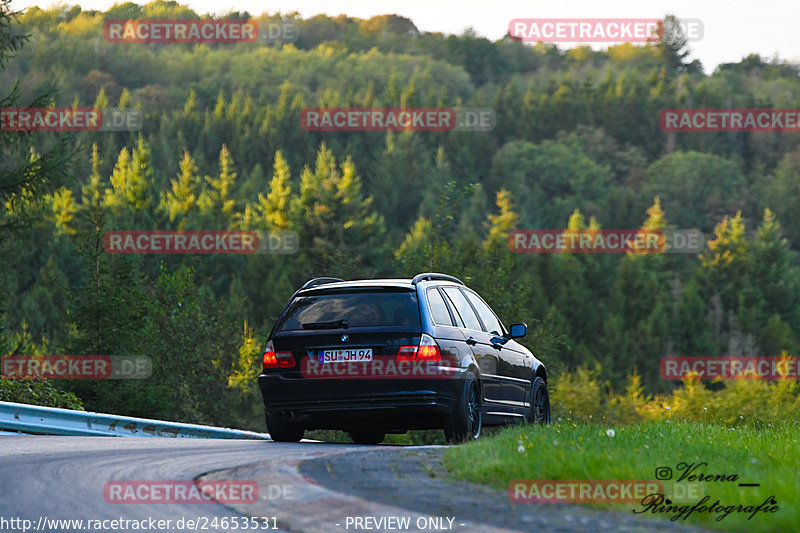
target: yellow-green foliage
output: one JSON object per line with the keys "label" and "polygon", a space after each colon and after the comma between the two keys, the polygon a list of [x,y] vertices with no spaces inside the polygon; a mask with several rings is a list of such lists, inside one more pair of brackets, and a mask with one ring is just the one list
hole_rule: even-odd
{"label": "yellow-green foliage", "polygon": [[586,421],[601,420],[605,414],[608,400],[605,396],[609,386],[605,383],[599,383],[598,378],[601,371],[600,365],[596,364],[594,368],[590,368],[585,364],[575,372],[561,375],[556,381],[553,388],[551,404],[552,412],[558,416],[564,416],[576,420]]}
{"label": "yellow-green foliage", "polygon": [[242,343],[239,349],[239,356],[234,362],[234,367],[232,372],[228,377],[228,384],[230,387],[237,388],[242,392],[251,394],[257,392],[255,387],[261,368],[260,359],[259,355],[260,351],[260,345],[247,321],[245,321]]}
{"label": "yellow-green foliage", "polygon": [[649,397],[643,393],[640,376],[634,373],[630,378],[624,394],[615,394],[606,382],[598,382],[601,369],[597,364],[592,370],[584,366],[571,373],[564,374],[554,381],[551,399],[554,420],[560,418],[588,422],[601,422],[613,424],[628,424],[644,421],[674,420],[678,421],[719,422],[729,425],[763,425],[776,422],[800,420],[800,400],[797,381],[788,378],[771,381],[760,379],[742,379],[724,382],[721,389],[714,391],[691,374],[683,380],[683,384],[671,393]]}

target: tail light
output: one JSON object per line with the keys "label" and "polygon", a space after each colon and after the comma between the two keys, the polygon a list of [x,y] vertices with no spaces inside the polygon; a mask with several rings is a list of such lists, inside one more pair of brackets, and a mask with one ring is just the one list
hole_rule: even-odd
{"label": "tail light", "polygon": [[417,346],[404,346],[400,347],[396,358],[398,362],[424,361],[425,362],[436,362],[441,361],[441,354],[438,346],[433,338],[426,334],[422,334],[419,345]]}
{"label": "tail light", "polygon": [[295,367],[295,362],[292,353],[287,351],[277,352],[275,350],[272,341],[268,341],[265,351],[262,358],[262,369]]}

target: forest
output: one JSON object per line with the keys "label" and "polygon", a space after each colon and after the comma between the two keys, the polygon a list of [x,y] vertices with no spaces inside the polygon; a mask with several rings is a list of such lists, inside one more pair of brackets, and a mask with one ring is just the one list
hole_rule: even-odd
{"label": "forest", "polygon": [[[460,35],[421,32],[411,20],[391,14],[370,19],[230,12],[222,18],[255,18],[263,26],[290,25],[292,39],[230,44],[150,44],[109,42],[103,35],[105,20],[208,18],[176,2],[121,3],[102,13],[65,5],[13,14],[6,0],[0,3],[0,107],[110,107],[142,111],[142,129],[130,132],[0,132],[0,355],[85,355],[148,356],[154,371],[149,380],[30,382],[0,379],[0,399],[165,419],[264,430],[256,379],[266,337],[290,295],[310,277],[409,277],[428,270],[457,276],[481,294],[506,323],[527,322],[530,334],[522,341],[545,363],[554,380],[553,401],[558,402],[560,375],[565,392],[590,374],[611,391],[638,383],[645,394],[668,394],[683,384],[659,377],[659,361],[666,356],[797,356],[800,339],[800,136],[789,132],[682,133],[662,131],[658,113],[671,108],[800,108],[800,64],[753,55],[707,72],[665,14],[668,37],[656,43],[615,45],[601,51],[518,42],[509,36],[493,42],[468,29]],[[507,235],[514,229],[700,229],[707,239],[698,254],[537,254],[511,252]],[[129,255],[105,253],[102,237],[110,230],[286,230],[299,235],[298,253],[242,255]],[[310,107],[432,107],[493,109],[497,122],[491,131],[326,132],[303,129],[300,114]]]}

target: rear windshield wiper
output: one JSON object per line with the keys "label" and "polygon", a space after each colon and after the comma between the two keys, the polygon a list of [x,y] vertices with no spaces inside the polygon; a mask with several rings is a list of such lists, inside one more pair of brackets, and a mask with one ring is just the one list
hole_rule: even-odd
{"label": "rear windshield wiper", "polygon": [[338,321],[319,322],[303,323],[302,326],[303,329],[328,329],[343,328],[345,329],[349,327],[349,323],[345,320],[340,320]]}

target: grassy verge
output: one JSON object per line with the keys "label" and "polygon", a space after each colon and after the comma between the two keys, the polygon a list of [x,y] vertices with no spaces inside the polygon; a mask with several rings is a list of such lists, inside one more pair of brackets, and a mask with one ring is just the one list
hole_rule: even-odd
{"label": "grassy verge", "polygon": [[[678,517],[675,522],[692,523],[717,530],[758,532],[795,531],[800,521],[800,452],[800,426],[790,424],[772,425],[759,429],[689,422],[680,423],[664,421],[631,425],[610,430],[598,426],[558,422],[548,427],[514,426],[497,433],[494,437],[450,449],[445,456],[445,465],[455,477],[507,489],[513,480],[538,479],[581,479],[654,480],[657,467],[672,467],[675,482],[681,473],[677,468],[680,463],[708,463],[694,470],[695,474],[737,474],[738,481],[694,481],[701,495],[671,504],[691,507],[704,496],[710,497],[705,505],[711,506],[717,499],[725,506],[758,506],[772,495],[780,508],[770,515],[760,511],[748,520],[750,513],[733,511],[718,521],[724,512],[693,512],[687,517]],[[613,509],[621,512],[644,511],[646,507],[639,503],[587,504],[600,508]],[[679,512],[654,513],[649,510],[641,515],[670,519]],[[738,483],[759,483],[760,487],[740,487]]]}

